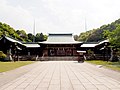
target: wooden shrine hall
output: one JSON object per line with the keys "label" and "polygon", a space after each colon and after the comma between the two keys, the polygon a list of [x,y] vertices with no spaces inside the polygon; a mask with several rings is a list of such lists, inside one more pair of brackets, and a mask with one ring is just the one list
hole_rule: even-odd
{"label": "wooden shrine hall", "polygon": [[39,42],[39,43],[41,47],[42,49],[43,47],[43,55],[46,56],[74,56],[78,55],[77,51],[79,47],[84,43],[76,41],[75,41],[72,34],[71,33],[69,34],[49,34],[48,37],[47,41],[41,42]]}
{"label": "wooden shrine hall", "polygon": [[[109,41],[107,40],[101,41],[103,42],[89,43],[85,43],[77,41],[74,40],[72,33],[68,33],[66,34],[48,34],[48,38],[47,41],[39,42],[30,42],[32,43],[26,42],[27,43],[21,42],[19,41],[7,36],[4,36],[0,38],[0,51],[4,51],[2,52],[9,55],[11,54],[12,56],[16,56],[16,55],[23,58],[26,57],[28,57],[28,59],[31,60],[29,57],[33,58],[34,57],[38,57],[40,58],[44,56],[45,57],[50,59],[47,60],[53,60],[54,57],[56,61],[57,59],[55,58],[63,58],[64,61],[65,59],[65,58],[69,60],[73,60],[73,58],[77,58],[80,54],[81,53],[86,52],[87,55],[87,51],[90,50],[94,52],[94,54],[101,54],[102,56],[105,55],[105,51],[108,51],[108,48],[107,46],[109,45]],[[108,52],[106,53],[109,54]]]}

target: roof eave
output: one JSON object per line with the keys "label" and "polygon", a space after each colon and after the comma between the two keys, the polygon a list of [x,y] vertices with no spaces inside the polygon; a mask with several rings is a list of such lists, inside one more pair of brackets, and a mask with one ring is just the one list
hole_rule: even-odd
{"label": "roof eave", "polygon": [[39,42],[39,44],[82,44],[82,42],[48,42],[44,41],[46,42]]}

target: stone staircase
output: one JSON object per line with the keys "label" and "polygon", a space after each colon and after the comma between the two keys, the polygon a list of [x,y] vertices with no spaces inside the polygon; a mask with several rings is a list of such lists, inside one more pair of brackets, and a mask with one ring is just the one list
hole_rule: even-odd
{"label": "stone staircase", "polygon": [[38,60],[43,61],[77,61],[78,57],[76,56],[64,56],[66,57],[62,56],[64,57],[60,56],[62,57],[39,57]]}

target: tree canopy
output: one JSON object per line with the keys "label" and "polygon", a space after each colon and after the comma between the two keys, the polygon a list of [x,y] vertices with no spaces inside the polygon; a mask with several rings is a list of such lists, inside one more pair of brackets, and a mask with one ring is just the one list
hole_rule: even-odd
{"label": "tree canopy", "polygon": [[37,33],[35,39],[36,42],[46,41],[45,40],[43,33]]}
{"label": "tree canopy", "polygon": [[108,30],[104,31],[104,37],[109,39],[110,42],[112,46],[117,47],[119,47],[120,49],[120,25],[118,25],[116,29],[114,31],[110,31]]}
{"label": "tree canopy", "polygon": [[96,42],[101,41],[107,38],[105,37],[104,36],[104,31],[110,31],[111,32],[117,29],[120,24],[120,19],[116,20],[117,21],[110,23],[112,24],[104,25],[103,25],[99,28],[91,30],[86,32],[80,33],[80,35],[79,35],[77,40],[79,41],[92,42]]}
{"label": "tree canopy", "polygon": [[47,35],[43,35],[43,33],[38,33],[34,36],[32,33],[28,33],[28,34],[24,31],[26,30],[15,30],[14,28],[10,27],[10,25],[0,22],[0,37],[3,35],[5,35],[16,39],[20,41],[27,42],[33,42],[34,37],[36,42],[43,41],[45,41],[47,39]]}

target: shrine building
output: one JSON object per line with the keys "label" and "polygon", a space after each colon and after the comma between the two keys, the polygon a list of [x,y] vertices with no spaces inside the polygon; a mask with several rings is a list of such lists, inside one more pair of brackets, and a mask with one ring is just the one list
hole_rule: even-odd
{"label": "shrine building", "polygon": [[42,49],[43,47],[43,55],[46,56],[74,56],[78,55],[77,51],[79,47],[84,43],[76,41],[75,41],[73,37],[72,33],[68,33],[70,34],[49,34],[48,37],[47,41],[41,42],[39,42],[39,43],[41,47]]}

